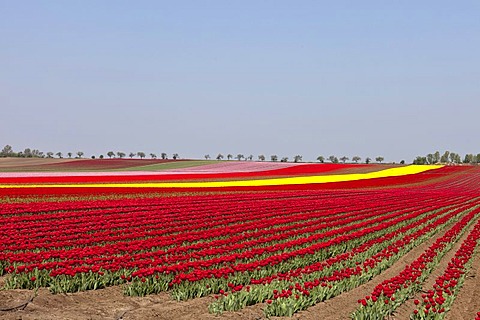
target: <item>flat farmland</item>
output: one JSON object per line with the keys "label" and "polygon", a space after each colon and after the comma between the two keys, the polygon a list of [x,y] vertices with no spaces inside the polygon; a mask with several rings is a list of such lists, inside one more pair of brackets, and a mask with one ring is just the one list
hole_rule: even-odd
{"label": "flat farmland", "polygon": [[336,164],[306,164],[240,161],[156,161],[115,159],[17,163],[12,159],[0,160],[0,319],[254,319],[291,317],[305,319],[474,319],[480,310],[480,303],[471,296],[479,293],[480,183],[480,168],[476,166],[415,166]]}

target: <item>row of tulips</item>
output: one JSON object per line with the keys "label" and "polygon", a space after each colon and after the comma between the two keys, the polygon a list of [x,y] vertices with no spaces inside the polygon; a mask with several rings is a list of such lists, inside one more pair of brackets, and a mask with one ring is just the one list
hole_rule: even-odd
{"label": "row of tulips", "polygon": [[480,234],[480,219],[475,226],[449,263],[447,268],[443,274],[436,279],[433,288],[422,294],[422,301],[416,300],[414,302],[418,307],[411,316],[411,319],[442,319],[445,314],[450,308],[464,282],[466,273],[470,268],[475,251],[479,244]]}
{"label": "row of tulips", "polygon": [[253,303],[268,302],[267,307],[265,311],[267,315],[288,315],[355,287],[366,281],[400,258],[405,252],[440,230],[443,226],[462,213],[467,206],[462,206],[453,210],[441,210],[435,214],[421,215],[417,221],[406,220],[402,222],[398,221],[398,228],[386,229],[387,233],[382,236],[373,235],[372,239],[336,256],[303,268],[299,271],[281,274],[257,280],[252,280],[250,284],[261,284],[257,286],[253,285],[247,291],[256,293],[251,295],[244,292],[236,292],[221,298],[211,306],[212,310],[219,312],[226,310],[237,310]]}
{"label": "row of tulips", "polygon": [[438,264],[442,256],[449,250],[465,231],[470,224],[474,223],[480,213],[480,207],[477,206],[472,209],[457,223],[441,237],[439,238],[412,263],[408,265],[397,275],[387,280],[376,286],[370,295],[360,300],[361,306],[354,312],[353,317],[356,319],[383,319],[390,315],[414,293],[419,291],[422,287],[423,282]]}

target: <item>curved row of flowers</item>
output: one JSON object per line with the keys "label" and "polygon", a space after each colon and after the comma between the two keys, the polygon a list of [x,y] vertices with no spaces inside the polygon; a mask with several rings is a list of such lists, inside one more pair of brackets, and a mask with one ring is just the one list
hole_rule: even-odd
{"label": "curved row of flowers", "polygon": [[474,223],[480,213],[480,207],[477,207],[472,210],[441,237],[436,240],[433,244],[412,263],[408,265],[397,275],[376,286],[370,295],[360,300],[361,306],[353,313],[352,317],[356,319],[383,319],[387,316],[392,314],[398,307],[406,301],[413,292],[418,292],[422,287],[423,282],[438,264],[442,256],[449,251],[454,244],[461,236],[470,224]]}

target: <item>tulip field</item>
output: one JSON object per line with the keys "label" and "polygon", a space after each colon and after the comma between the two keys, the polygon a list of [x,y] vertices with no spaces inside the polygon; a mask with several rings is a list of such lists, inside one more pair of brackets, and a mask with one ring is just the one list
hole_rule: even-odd
{"label": "tulip field", "polygon": [[[264,317],[281,316],[297,316],[326,301],[339,299],[346,294],[356,294],[355,303],[349,306],[348,319],[442,319],[461,303],[463,286],[470,281],[479,281],[468,276],[479,258],[480,236],[480,166],[327,164],[283,163],[238,161],[183,162],[177,167],[169,163],[140,162],[112,160],[68,160],[54,166],[30,166],[28,171],[17,167],[0,170],[0,277],[5,290],[37,290],[44,287],[54,294],[73,293],[119,286],[126,296],[141,297],[166,293],[175,302],[207,297],[210,316],[221,318],[255,306],[261,309]],[[464,310],[465,319],[480,319],[480,306],[477,302],[474,310]],[[368,283],[372,289],[360,291]],[[414,254],[407,264],[404,257]]]}

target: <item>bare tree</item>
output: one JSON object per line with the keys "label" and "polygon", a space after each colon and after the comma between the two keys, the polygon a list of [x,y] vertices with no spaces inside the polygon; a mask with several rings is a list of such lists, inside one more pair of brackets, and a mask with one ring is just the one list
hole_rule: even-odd
{"label": "bare tree", "polygon": [[344,163],[348,160],[349,160],[349,157],[344,156],[339,159]]}
{"label": "bare tree", "polygon": [[336,156],[332,155],[330,156],[328,157],[330,158],[328,158],[331,163],[338,163],[338,158]]}
{"label": "bare tree", "polygon": [[353,161],[356,163],[361,160],[361,157],[357,156],[353,156],[352,158],[352,162]]}

